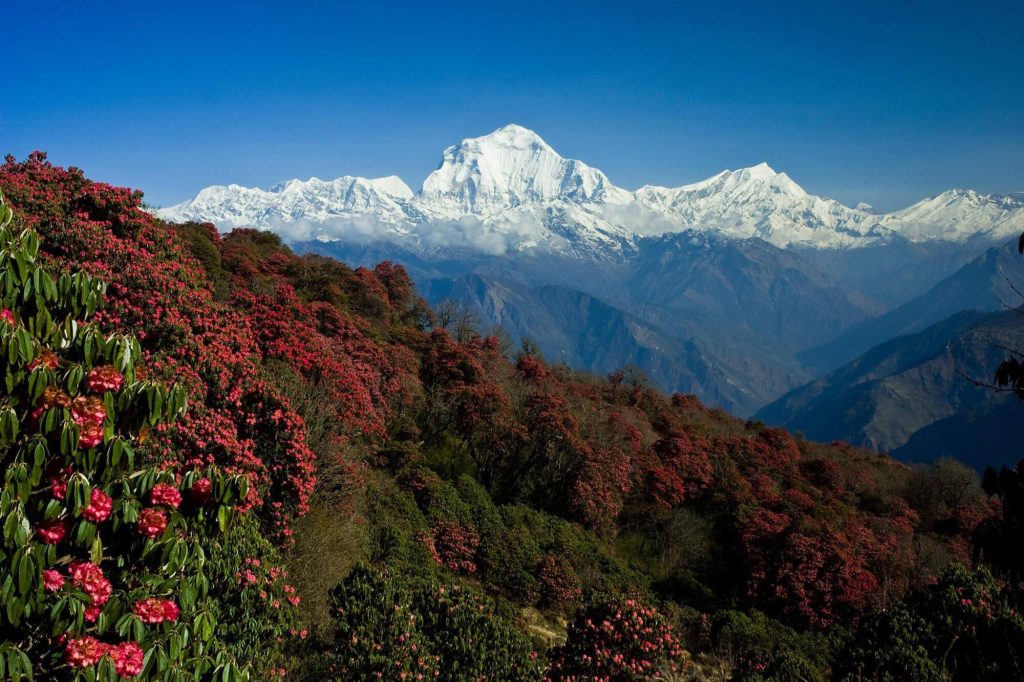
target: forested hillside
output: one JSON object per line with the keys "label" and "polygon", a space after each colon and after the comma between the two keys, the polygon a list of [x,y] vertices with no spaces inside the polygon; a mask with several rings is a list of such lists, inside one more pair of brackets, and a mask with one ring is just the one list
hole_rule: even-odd
{"label": "forested hillside", "polygon": [[0,241],[0,327],[7,391],[0,415],[3,535],[0,553],[0,677],[41,679],[634,680],[1021,679],[1024,675],[1024,623],[1020,582],[1022,468],[987,474],[983,491],[971,470],[949,460],[918,469],[841,443],[821,444],[706,408],[692,396],[662,394],[635,370],[597,377],[546,360],[534,347],[512,348],[458,316],[437,315],[419,298],[403,268],[387,263],[356,270],[324,256],[295,254],[270,233],[239,229],[222,236],[209,224],[167,224],[141,209],[141,194],[92,181],[36,155],[0,166],[0,189],[14,214]]}

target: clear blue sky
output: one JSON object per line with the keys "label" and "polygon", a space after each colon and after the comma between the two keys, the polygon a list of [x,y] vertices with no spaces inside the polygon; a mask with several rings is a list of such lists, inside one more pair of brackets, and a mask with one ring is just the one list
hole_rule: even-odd
{"label": "clear blue sky", "polygon": [[155,206],[177,203],[209,184],[234,182],[262,187],[290,177],[398,174],[416,189],[448,145],[514,121],[537,131],[561,153],[603,169],[619,186],[679,185],[728,168],[768,161],[813,192],[890,209],[953,186],[1000,192],[1024,190],[1024,3],[978,1],[722,2],[408,2],[111,2],[6,2],[0,14],[6,64],[0,89],[0,154],[47,150],[55,162],[80,166],[96,179],[142,188]]}

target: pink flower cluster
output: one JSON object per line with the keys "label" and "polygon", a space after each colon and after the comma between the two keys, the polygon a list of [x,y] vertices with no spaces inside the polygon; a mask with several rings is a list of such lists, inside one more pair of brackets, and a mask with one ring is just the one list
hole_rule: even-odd
{"label": "pink flower cluster", "polygon": [[280,582],[288,577],[287,571],[280,566],[266,565],[259,559],[254,557],[246,557],[245,562],[246,568],[235,573],[235,577],[242,588],[254,587],[259,589],[260,598],[267,601],[275,609],[281,608],[282,602],[278,590],[282,591],[286,600],[293,606],[298,606],[301,602],[296,589],[292,584]]}
{"label": "pink flower cluster", "polygon": [[167,517],[163,511],[153,508],[147,508],[142,510],[139,516],[137,524],[140,532],[147,537],[154,539],[158,537],[163,533],[167,526]]}
{"label": "pink flower cluster", "polygon": [[123,386],[124,377],[115,367],[108,365],[93,368],[87,378],[87,388],[92,393],[101,394],[105,392],[117,392]]}
{"label": "pink flower cluster", "polygon": [[67,661],[73,667],[83,668],[95,665],[101,661],[103,657],[108,656],[112,659],[117,674],[123,677],[137,677],[143,671],[144,651],[136,642],[125,642],[115,645],[106,644],[91,636],[86,636],[68,640],[65,650]]}
{"label": "pink flower cluster", "polygon": [[101,490],[93,488],[90,492],[90,501],[88,506],[83,510],[82,515],[85,519],[95,523],[100,523],[106,520],[109,516],[111,512],[113,504],[112,498]]}
{"label": "pink flower cluster", "polygon": [[182,499],[181,494],[177,488],[170,484],[164,483],[158,483],[152,489],[150,493],[150,503],[155,506],[163,505],[173,508],[177,508],[180,504]]}
{"label": "pink flower cluster", "polygon": [[100,398],[79,396],[72,402],[72,416],[80,431],[79,440],[79,447],[87,449],[98,446],[103,442],[104,432],[104,423],[106,419],[106,408]]}
{"label": "pink flower cluster", "polygon": [[60,590],[65,585],[65,578],[59,571],[51,569],[45,569],[42,573],[44,589],[49,592],[54,592]]}
{"label": "pink flower cluster", "polygon": [[204,477],[195,481],[191,488],[191,499],[197,504],[202,504],[210,499],[212,488],[212,484],[209,478]]}
{"label": "pink flower cluster", "polygon": [[180,611],[179,607],[173,600],[157,598],[149,598],[139,601],[134,604],[133,610],[140,618],[144,623],[153,624],[158,624],[164,622],[172,622],[178,619]]}
{"label": "pink flower cluster", "polygon": [[40,355],[31,361],[28,367],[29,371],[33,371],[39,367],[44,366],[55,371],[59,365],[59,361],[56,355],[51,351],[45,348]]}
{"label": "pink flower cluster", "polygon": [[67,532],[67,522],[62,519],[56,519],[41,523],[37,531],[40,538],[45,544],[57,544],[62,541]]}
{"label": "pink flower cluster", "polygon": [[98,566],[90,562],[70,563],[69,571],[73,584],[83,590],[91,597],[93,606],[100,606],[108,600],[112,593],[112,585]]}

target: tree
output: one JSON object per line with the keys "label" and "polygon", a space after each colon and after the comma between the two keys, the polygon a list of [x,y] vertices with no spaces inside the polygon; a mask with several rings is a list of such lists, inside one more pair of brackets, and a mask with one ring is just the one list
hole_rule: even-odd
{"label": "tree", "polygon": [[594,604],[579,611],[574,622],[570,625],[566,642],[552,652],[548,681],[553,682],[574,682],[578,680],[614,680],[618,682],[640,682],[653,679],[665,679],[668,675],[680,673],[689,666],[689,657],[672,625],[657,610],[644,606],[632,598]]}
{"label": "tree", "polygon": [[358,565],[332,593],[332,606],[336,626],[333,649],[328,658],[335,661],[332,671],[338,680],[437,679],[453,682],[475,682],[479,680],[538,681],[542,674],[542,663],[526,637],[512,624],[499,614],[491,600],[458,584],[441,582],[430,579],[412,580],[397,572]]}

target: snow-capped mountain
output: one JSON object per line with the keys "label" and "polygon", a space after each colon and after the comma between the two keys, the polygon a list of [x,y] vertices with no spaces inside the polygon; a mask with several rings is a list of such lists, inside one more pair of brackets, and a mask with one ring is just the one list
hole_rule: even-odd
{"label": "snow-capped mountain", "polygon": [[490,216],[524,204],[563,201],[581,205],[610,203],[627,204],[633,200],[632,193],[614,186],[602,172],[579,161],[563,158],[533,131],[513,124],[482,137],[467,139],[445,150],[440,167],[429,175],[423,183],[418,202],[425,209],[452,218],[467,214]]}
{"label": "snow-capped mountain", "polygon": [[231,185],[206,187],[192,200],[159,212],[161,216],[176,220],[199,220],[212,222],[220,227],[255,226],[277,231],[286,225],[291,238],[310,238],[335,225],[352,232],[360,225],[373,234],[403,235],[414,223],[406,207],[407,202],[414,196],[412,190],[397,176],[374,179],[345,176],[328,182],[315,178],[304,181],[295,179],[279,183],[268,190]]}
{"label": "snow-capped mountain", "polygon": [[739,238],[758,237],[778,246],[850,247],[860,245],[890,236],[890,231],[880,226],[879,217],[866,211],[847,207],[836,201],[809,194],[785,174],[776,172],[764,162],[753,167],[732,171],[725,171],[700,182],[675,188],[645,186],[636,191],[636,198],[643,205],[676,224],[720,233],[728,237]]}
{"label": "snow-capped mountain", "polygon": [[934,239],[961,241],[976,236],[982,236],[993,241],[1006,239],[1024,232],[1024,193],[1005,195],[984,195],[972,190],[953,189],[945,192],[935,197],[923,200],[907,208],[895,212],[890,216],[902,224],[901,232],[913,240]]}
{"label": "snow-capped mountain", "polygon": [[426,178],[416,194],[398,177],[369,179],[347,176],[334,180],[290,180],[266,190],[230,185],[205,188],[193,199],[157,212],[166,219],[212,221],[223,229],[245,225],[272,229],[291,241],[390,241],[413,250],[464,249],[492,254],[536,250],[582,257],[614,258],[635,249],[636,238],[694,229],[734,238],[758,237],[778,247],[852,248],[883,243],[897,235],[913,241],[961,241],[979,235],[993,240],[1024,231],[1024,199],[1019,195],[984,195],[956,189],[891,214],[879,214],[868,206],[848,207],[834,200],[809,194],[784,173],[778,173],[765,164],[723,172],[705,180],[675,188],[645,186],[634,192],[615,186],[604,173],[580,161],[563,158],[537,134],[519,125],[507,125],[486,136],[466,139],[444,151],[440,166]]}

